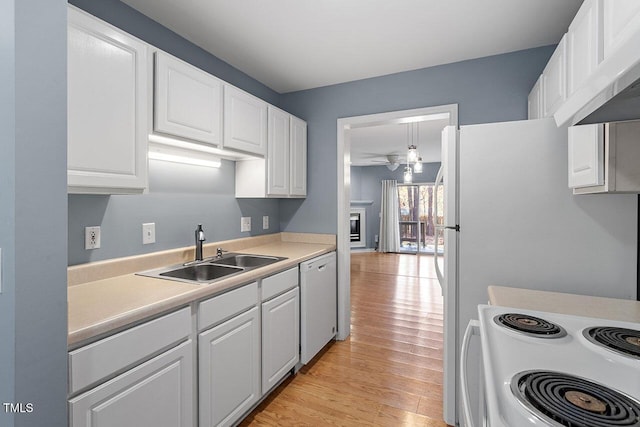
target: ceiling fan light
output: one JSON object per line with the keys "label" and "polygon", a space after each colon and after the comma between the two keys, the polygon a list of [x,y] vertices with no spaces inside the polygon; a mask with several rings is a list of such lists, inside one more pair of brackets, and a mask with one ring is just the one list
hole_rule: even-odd
{"label": "ceiling fan light", "polygon": [[387,163],[386,166],[390,171],[394,171],[398,168],[399,164],[400,163]]}

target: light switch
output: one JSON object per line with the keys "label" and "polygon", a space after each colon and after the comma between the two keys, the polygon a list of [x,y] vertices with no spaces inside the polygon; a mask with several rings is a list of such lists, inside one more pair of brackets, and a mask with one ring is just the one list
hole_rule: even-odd
{"label": "light switch", "polygon": [[241,232],[247,232],[251,231],[251,217],[241,217]]}
{"label": "light switch", "polygon": [[142,226],[142,243],[145,244],[150,244],[155,243],[155,223],[143,223]]}
{"label": "light switch", "polygon": [[265,216],[267,215],[263,216],[263,229],[269,229],[269,216]]}

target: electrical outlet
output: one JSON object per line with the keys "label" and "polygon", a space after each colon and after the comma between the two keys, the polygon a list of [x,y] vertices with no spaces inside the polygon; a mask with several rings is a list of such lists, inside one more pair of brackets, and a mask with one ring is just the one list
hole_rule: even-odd
{"label": "electrical outlet", "polygon": [[85,227],[85,249],[87,250],[100,248],[101,243],[101,239],[100,226],[94,226],[90,227]]}
{"label": "electrical outlet", "polygon": [[155,243],[155,223],[143,223],[142,226],[142,243],[145,244],[150,244]]}
{"label": "electrical outlet", "polygon": [[241,232],[247,232],[251,231],[251,217],[241,217]]}
{"label": "electrical outlet", "polygon": [[269,229],[269,216],[265,216],[267,215],[263,216],[263,229]]}

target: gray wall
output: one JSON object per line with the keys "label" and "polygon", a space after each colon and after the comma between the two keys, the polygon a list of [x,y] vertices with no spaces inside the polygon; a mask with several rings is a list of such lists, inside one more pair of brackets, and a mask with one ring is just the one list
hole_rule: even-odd
{"label": "gray wall", "polygon": [[[69,264],[73,265],[93,261],[193,245],[196,225],[202,223],[208,241],[216,241],[275,232],[279,231],[278,200],[234,199],[234,162],[223,160],[220,169],[200,167],[150,160],[149,165],[149,193],[141,195],[116,195],[110,196],[88,195],[69,195]],[[101,249],[84,250],[84,226],[101,225]],[[156,226],[156,244],[142,245],[142,223],[154,222]],[[240,232],[240,216],[250,216],[252,220],[252,232]],[[269,230],[262,230],[262,215],[270,216]]]}
{"label": "gray wall", "polygon": [[[195,225],[202,222],[208,241],[228,239],[280,231],[279,204],[277,200],[246,199],[237,201],[234,196],[235,180],[234,162],[224,161],[220,171],[151,161],[149,174],[150,180],[149,193],[141,196],[108,196],[70,195],[68,205],[69,249],[69,265],[192,245]],[[71,3],[145,41],[275,105],[279,104],[279,94],[121,2],[117,0],[70,0]],[[101,225],[101,248],[88,251],[84,250],[84,226]],[[156,244],[142,245],[142,233],[141,226],[142,222],[156,222]],[[252,233],[240,233],[240,216],[252,216]],[[270,229],[262,230],[262,215],[270,216]]]}
{"label": "gray wall", "polygon": [[[159,186],[153,186],[147,196],[69,196],[69,264],[74,264],[147,252],[192,244],[191,230],[199,221],[212,231],[207,237],[211,240],[239,237],[239,211],[252,216],[254,234],[261,233],[261,215],[272,215],[270,232],[287,231],[336,232],[336,119],[341,117],[459,102],[460,124],[521,119],[526,117],[526,97],[553,50],[547,47],[331,86],[317,89],[280,95],[117,0],[70,0],[73,4],[152,44],[308,121],[308,198],[304,200],[268,200],[236,201],[231,192],[234,182],[232,173],[221,173],[214,186],[207,189],[194,179],[197,191],[185,182],[186,195],[168,191]],[[102,248],[90,251],[84,251],[83,228],[89,225],[102,225]],[[156,222],[157,244],[141,246],[141,222]],[[159,179],[153,167],[150,172],[152,181]],[[230,170],[233,166],[227,165],[223,169]]]}
{"label": "gray wall", "polygon": [[308,197],[303,201],[282,201],[280,205],[282,231],[305,231],[327,233],[337,233],[337,151],[336,120],[340,118],[384,112],[457,103],[459,108],[459,124],[468,124],[518,120],[527,118],[527,96],[553,51],[553,46],[544,47],[368,79],[281,95],[281,107],[308,122]]}
{"label": "gray wall", "polygon": [[0,403],[33,403],[33,413],[12,415],[0,407],[0,426],[62,426],[67,424],[66,399],[67,380],[66,347],[67,326],[66,273],[67,258],[66,201],[66,2],[59,0],[9,0],[0,3],[0,83],[0,231],[0,246],[2,250],[2,292],[0,296]]}
{"label": "gray wall", "polygon": [[[368,200],[373,204],[362,205],[358,204],[351,207],[366,208],[367,234],[367,248],[375,248],[375,235],[379,235],[381,204],[381,180],[387,180],[394,179],[401,183],[403,182],[403,168],[401,164],[395,171],[391,171],[385,166],[377,166],[351,167],[351,201]],[[440,166],[440,162],[436,163],[425,163],[423,166],[423,173],[414,175],[413,183],[431,183],[435,181],[438,170]]]}

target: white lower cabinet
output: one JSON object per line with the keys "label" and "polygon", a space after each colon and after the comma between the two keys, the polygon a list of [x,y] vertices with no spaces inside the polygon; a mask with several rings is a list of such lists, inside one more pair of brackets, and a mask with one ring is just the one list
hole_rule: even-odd
{"label": "white lower cabinet", "polygon": [[235,425],[297,366],[300,353],[300,327],[299,270],[296,266],[146,322],[69,352],[69,427],[119,427],[124,426],[147,427],[211,427]]}
{"label": "white lower cabinet", "polygon": [[188,338],[192,332],[191,319],[191,310],[187,307],[69,352],[69,426],[74,427],[114,427],[119,426],[154,427],[193,427],[195,419],[193,348],[193,341]]}
{"label": "white lower cabinet", "polygon": [[284,294],[262,303],[262,322],[263,326],[262,337],[262,392],[266,393],[274,387],[299,361],[299,289],[297,286]]}
{"label": "white lower cabinet", "polygon": [[260,387],[260,338],[261,334],[258,291],[257,281],[204,301],[199,304],[198,313],[198,334],[199,398],[199,426],[204,427],[233,425],[258,402],[261,396]]}
{"label": "white lower cabinet", "polygon": [[193,342],[189,340],[174,348],[69,401],[70,419],[70,427],[118,427],[125,426],[148,427],[193,427],[193,383],[192,358]]}
{"label": "white lower cabinet", "polygon": [[198,335],[200,378],[199,390],[200,414],[200,427],[232,425],[261,398],[260,387],[260,326],[259,309],[255,307],[250,310],[235,317],[203,333]]}

